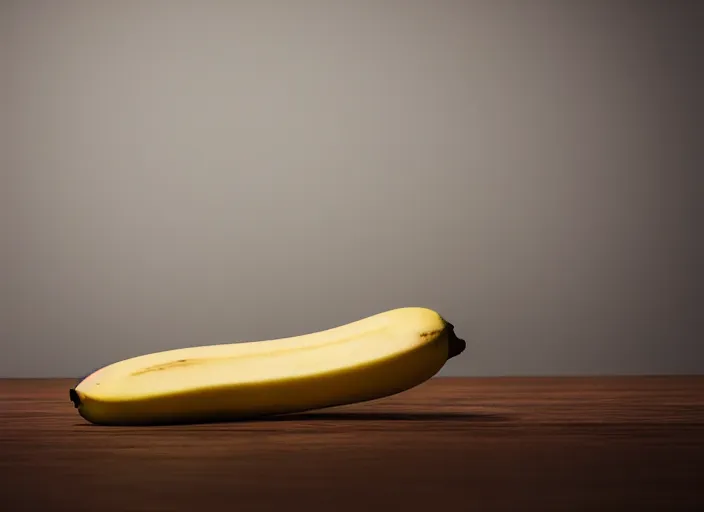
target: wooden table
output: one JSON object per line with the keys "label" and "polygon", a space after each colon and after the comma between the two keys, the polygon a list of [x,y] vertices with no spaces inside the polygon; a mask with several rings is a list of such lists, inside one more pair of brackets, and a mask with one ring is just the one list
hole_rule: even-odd
{"label": "wooden table", "polygon": [[71,380],[0,380],[0,511],[204,511],[315,510],[340,511],[413,510],[512,511],[651,510],[655,511],[704,510],[704,377],[624,377],[610,378],[438,378],[398,396],[366,404],[265,421],[194,426],[125,428],[90,426],[80,418],[67,397]]}

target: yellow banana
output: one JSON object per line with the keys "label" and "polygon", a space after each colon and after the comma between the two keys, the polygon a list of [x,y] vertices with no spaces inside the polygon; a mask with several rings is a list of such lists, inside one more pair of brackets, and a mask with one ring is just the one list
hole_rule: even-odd
{"label": "yellow banana", "polygon": [[434,376],[448,360],[465,350],[465,342],[454,335],[454,327],[434,311],[417,306],[388,311],[338,327],[306,335],[273,340],[183,348],[134,357],[104,367],[91,374],[70,390],[70,397],[81,416],[89,422],[105,425],[137,425],[204,422],[251,418],[260,416],[292,413],[377,399],[401,392],[420,384]]}

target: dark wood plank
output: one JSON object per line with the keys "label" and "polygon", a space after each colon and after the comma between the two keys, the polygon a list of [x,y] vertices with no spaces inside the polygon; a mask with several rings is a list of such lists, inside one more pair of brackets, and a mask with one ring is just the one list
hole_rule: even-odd
{"label": "dark wood plank", "polygon": [[287,509],[326,510],[440,510],[452,507],[458,510],[704,510],[704,377],[626,377],[618,378],[438,378],[405,393],[380,401],[267,421],[175,427],[127,428],[89,426],[78,416],[68,399],[69,380],[0,380],[0,475],[3,489],[0,510],[144,511],[191,510],[230,510],[249,511]]}

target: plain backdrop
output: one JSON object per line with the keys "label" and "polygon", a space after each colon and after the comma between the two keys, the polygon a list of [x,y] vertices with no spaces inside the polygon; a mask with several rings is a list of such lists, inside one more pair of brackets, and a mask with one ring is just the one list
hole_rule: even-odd
{"label": "plain backdrop", "polygon": [[79,376],[118,359],[169,348],[291,336],[328,328],[396,307],[416,305],[437,309],[470,344],[466,352],[447,364],[441,375],[510,375],[696,373],[704,372],[702,268],[702,75],[700,2],[426,1],[185,1],[1,0],[0,5],[1,180],[0,185],[0,377]]}

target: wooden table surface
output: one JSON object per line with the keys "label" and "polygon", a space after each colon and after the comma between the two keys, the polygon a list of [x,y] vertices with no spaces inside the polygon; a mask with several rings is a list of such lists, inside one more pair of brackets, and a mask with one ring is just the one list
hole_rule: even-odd
{"label": "wooden table surface", "polygon": [[437,378],[400,395],[375,402],[264,421],[189,426],[127,428],[90,426],[78,415],[67,397],[72,380],[0,380],[0,511],[191,511],[230,510],[244,512],[264,510],[464,510],[468,511],[627,510],[704,510],[704,377],[587,378]]}

